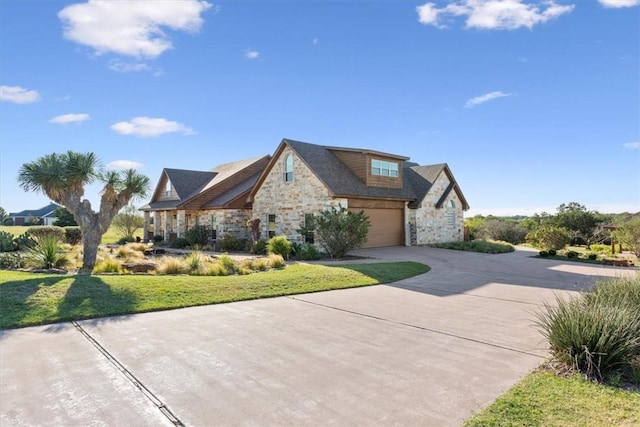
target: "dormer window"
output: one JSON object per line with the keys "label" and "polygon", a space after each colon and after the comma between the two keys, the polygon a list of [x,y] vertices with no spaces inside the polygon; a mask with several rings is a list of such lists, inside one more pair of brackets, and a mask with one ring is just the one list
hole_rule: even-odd
{"label": "dormer window", "polygon": [[398,163],[394,162],[372,159],[371,164],[371,171],[372,175],[384,176],[393,177],[398,177]]}
{"label": "dormer window", "polygon": [[284,181],[287,182],[292,182],[294,178],[293,165],[293,154],[288,154],[285,160],[284,169]]}
{"label": "dormer window", "polygon": [[167,179],[165,186],[165,196],[171,196],[171,184],[170,180]]}

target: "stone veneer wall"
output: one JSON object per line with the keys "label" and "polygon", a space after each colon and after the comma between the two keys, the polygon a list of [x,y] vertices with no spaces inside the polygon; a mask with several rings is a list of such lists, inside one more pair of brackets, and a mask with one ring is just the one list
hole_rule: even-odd
{"label": "stone veneer wall", "polygon": [[[250,231],[246,225],[247,221],[251,218],[251,210],[247,209],[218,209],[214,210],[208,210],[194,211],[192,218],[198,217],[198,224],[209,226],[217,230],[217,235],[218,239],[228,233],[238,238],[246,238],[250,237]],[[189,221],[190,226],[194,226],[195,222]],[[212,216],[215,218],[212,224]]]}
{"label": "stone veneer wall", "polygon": [[[288,146],[276,160],[272,168],[256,193],[253,202],[253,218],[260,218],[261,238],[268,238],[268,215],[275,214],[276,235],[285,235],[291,240],[300,243],[304,242],[302,236],[296,232],[304,223],[305,214],[317,213],[331,206],[337,207],[340,203],[345,208],[349,207],[347,199],[335,199],[330,196],[326,187],[313,173],[295,154]],[[292,182],[284,182],[284,162],[288,154],[294,154],[294,176]]]}
{"label": "stone veneer wall", "polygon": [[[464,221],[462,204],[456,193],[452,190],[441,208],[437,209],[435,206],[438,201],[450,182],[445,173],[442,173],[438,178],[418,209],[415,209],[415,218],[409,213],[409,221],[415,221],[416,239],[416,243],[420,245],[424,244],[448,242],[451,241],[462,241],[464,238]],[[451,227],[448,220],[448,211],[447,204],[451,199],[454,203],[455,225]],[[413,245],[413,239],[410,240]]]}

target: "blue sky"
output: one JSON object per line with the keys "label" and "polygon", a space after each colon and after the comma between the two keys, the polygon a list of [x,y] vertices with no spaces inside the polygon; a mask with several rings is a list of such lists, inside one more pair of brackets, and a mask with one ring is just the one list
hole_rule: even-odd
{"label": "blue sky", "polygon": [[[640,211],[640,0],[458,0],[454,1],[256,0],[210,2],[191,0],[130,0],[84,1],[1,0],[0,5],[0,204],[7,212],[38,208],[49,202],[45,196],[21,191],[16,179],[20,165],[46,154],[70,150],[96,153],[106,168],[136,167],[156,184],[163,167],[206,170],[221,163],[272,153],[283,137],[333,146],[368,148],[407,156],[421,164],[448,162],[472,208],[466,215],[485,214],[507,215],[554,211],[559,204],[575,201],[602,212]],[[96,208],[99,187],[91,186],[86,195]]]}

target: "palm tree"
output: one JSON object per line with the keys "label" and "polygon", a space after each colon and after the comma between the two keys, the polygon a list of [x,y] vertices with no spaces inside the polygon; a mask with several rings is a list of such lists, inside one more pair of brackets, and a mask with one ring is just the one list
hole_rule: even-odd
{"label": "palm tree", "polygon": [[[80,153],[69,151],[62,154],[54,153],[43,156],[34,161],[21,166],[18,176],[18,182],[25,191],[34,191],[43,193],[55,202],[64,206],[72,213],[82,232],[83,256],[83,265],[79,274],[91,274],[95,265],[98,249],[103,235],[108,229],[114,216],[133,199],[145,197],[150,189],[150,181],[148,177],[137,173],[134,169],[119,172],[115,171],[102,172],[99,166],[99,161],[94,153]],[[90,201],[82,198],[84,194],[84,186],[97,180],[103,182],[104,186],[101,195],[100,209],[97,213],[92,209]]]}

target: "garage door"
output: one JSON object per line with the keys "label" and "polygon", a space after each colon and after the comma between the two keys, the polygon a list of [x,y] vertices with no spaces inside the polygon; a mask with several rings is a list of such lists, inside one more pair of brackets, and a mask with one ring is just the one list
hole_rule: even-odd
{"label": "garage door", "polygon": [[400,246],[405,244],[404,237],[404,209],[363,208],[353,208],[352,211],[356,212],[363,211],[370,219],[370,225],[367,242],[361,247],[366,248],[389,246]]}

